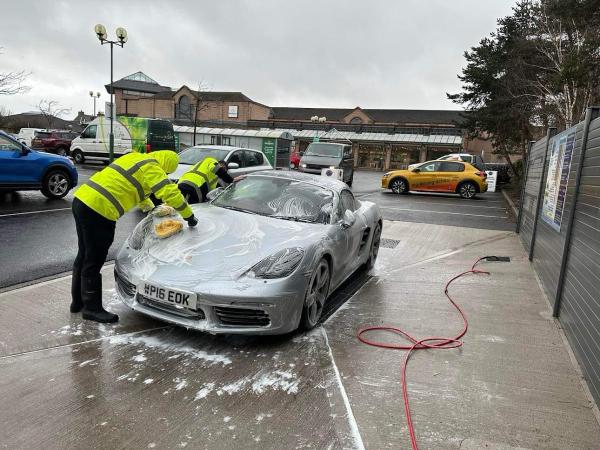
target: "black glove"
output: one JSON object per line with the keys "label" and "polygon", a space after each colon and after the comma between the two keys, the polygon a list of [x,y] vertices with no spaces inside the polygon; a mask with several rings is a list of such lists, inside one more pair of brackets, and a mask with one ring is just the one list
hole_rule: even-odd
{"label": "black glove", "polygon": [[187,221],[189,227],[195,227],[198,223],[198,221],[193,214],[191,216],[185,219],[183,219]]}

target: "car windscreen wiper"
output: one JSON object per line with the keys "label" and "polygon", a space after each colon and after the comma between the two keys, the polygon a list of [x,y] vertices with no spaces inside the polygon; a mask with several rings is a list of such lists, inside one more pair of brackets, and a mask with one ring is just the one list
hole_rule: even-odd
{"label": "car windscreen wiper", "polygon": [[315,223],[317,222],[313,219],[302,217],[291,216],[275,215],[271,215],[273,216],[269,216],[269,217],[281,219],[285,220],[289,220],[298,222],[311,223]]}
{"label": "car windscreen wiper", "polygon": [[259,215],[265,215],[254,211],[241,208],[228,205],[214,205],[225,209],[227,209],[242,212],[250,214]]}

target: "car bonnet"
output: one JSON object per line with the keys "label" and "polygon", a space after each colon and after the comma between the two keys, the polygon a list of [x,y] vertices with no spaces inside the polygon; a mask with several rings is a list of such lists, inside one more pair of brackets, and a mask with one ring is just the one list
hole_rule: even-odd
{"label": "car bonnet", "polygon": [[144,246],[136,255],[133,251],[128,263],[139,278],[177,286],[191,288],[203,283],[219,280],[236,280],[261,260],[282,249],[299,247],[307,251],[326,237],[328,225],[304,223],[272,218],[224,209],[208,204],[194,205],[194,213],[200,223],[194,228],[185,227],[182,232],[161,241],[153,236],[148,237]]}

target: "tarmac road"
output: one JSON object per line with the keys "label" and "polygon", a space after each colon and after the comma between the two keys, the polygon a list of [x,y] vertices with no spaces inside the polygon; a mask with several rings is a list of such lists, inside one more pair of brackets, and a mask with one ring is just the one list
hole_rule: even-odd
{"label": "tarmac road", "polygon": [[[51,201],[36,190],[12,193],[0,193],[0,268],[0,288],[35,280],[71,270],[72,264],[77,252],[77,240],[75,226],[71,210],[73,190],[64,199]],[[140,211],[132,211],[124,216],[117,224],[115,242],[109,252],[108,259],[113,259],[116,251],[136,224],[143,216]],[[85,182],[100,166],[86,165],[78,168],[80,185]]]}
{"label": "tarmac road", "polygon": [[[0,289],[69,271],[77,251],[76,233],[71,211],[72,192],[63,200],[51,201],[36,191],[0,194],[0,268]],[[514,225],[509,218],[506,205],[500,193],[486,193],[473,200],[464,200],[452,195],[413,194],[400,196],[381,191],[380,186],[381,173],[360,171],[355,173],[353,191],[359,199],[376,202],[380,207],[384,218],[390,220],[460,226],[483,229],[514,230]],[[109,260],[114,258],[115,253],[138,221],[144,216],[137,210],[125,215],[117,224],[115,242],[109,253]],[[78,167],[81,184],[102,166],[86,164]]]}

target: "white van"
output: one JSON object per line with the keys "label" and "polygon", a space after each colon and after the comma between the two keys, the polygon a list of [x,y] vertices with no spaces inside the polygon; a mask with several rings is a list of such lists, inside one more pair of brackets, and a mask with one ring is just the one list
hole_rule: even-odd
{"label": "white van", "polygon": [[[175,150],[175,138],[172,123],[166,120],[134,117],[127,117],[123,116],[116,119],[113,124],[114,144],[114,157],[117,158],[127,153],[134,151],[142,153],[147,153],[157,150]],[[87,160],[104,161],[109,160],[109,149],[110,119],[103,116],[100,116],[90,122],[80,135],[71,142],[70,154],[79,165]]]}
{"label": "white van", "polygon": [[17,140],[22,143],[28,146],[29,147],[31,147],[31,142],[34,137],[35,137],[35,133],[38,131],[44,131],[44,129],[40,128],[21,128],[17,136]]}

